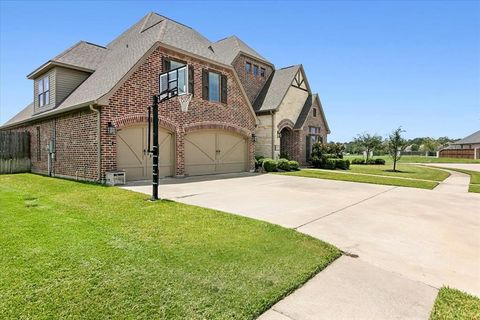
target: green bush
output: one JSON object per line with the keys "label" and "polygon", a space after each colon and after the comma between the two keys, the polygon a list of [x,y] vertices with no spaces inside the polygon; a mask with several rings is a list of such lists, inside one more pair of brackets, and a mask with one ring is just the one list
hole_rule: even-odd
{"label": "green bush", "polygon": [[376,158],[378,159],[375,159],[375,164],[381,165],[385,165],[385,160],[380,158]]}
{"label": "green bush", "polygon": [[265,159],[263,156],[258,157],[256,159],[256,163],[257,167],[255,168],[259,169],[257,168],[262,168],[263,164],[263,163]]}
{"label": "green bush", "polygon": [[365,164],[365,163],[364,159],[360,158],[354,158],[353,160],[352,158],[351,164]]}
{"label": "green bush", "polygon": [[371,165],[372,164],[376,164],[375,159],[368,159],[368,161],[366,161],[366,164]]}
{"label": "green bush", "polygon": [[339,159],[335,159],[335,167],[339,169],[346,170],[348,170],[350,167],[350,162],[349,160]]}
{"label": "green bush", "polygon": [[286,159],[282,158],[277,161],[277,165],[278,169],[285,171],[290,171],[289,161]]}
{"label": "green bush", "polygon": [[298,171],[299,169],[299,163],[296,161],[288,161],[288,163],[290,170],[294,171]]}
{"label": "green bush", "polygon": [[288,153],[281,153],[280,155],[280,159],[283,159],[290,160],[290,157]]}
{"label": "green bush", "polygon": [[272,159],[264,159],[263,162],[263,167],[266,172],[273,172],[277,171],[277,161],[276,161]]}
{"label": "green bush", "polygon": [[326,160],[322,163],[321,168],[326,169],[330,169],[332,170],[336,168],[336,160],[334,159],[324,159]]}

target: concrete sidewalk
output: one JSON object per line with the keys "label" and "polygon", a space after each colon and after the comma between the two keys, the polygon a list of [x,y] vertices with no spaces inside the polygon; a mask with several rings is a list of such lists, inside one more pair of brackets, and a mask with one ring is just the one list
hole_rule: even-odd
{"label": "concrete sidewalk", "polygon": [[[207,177],[192,182],[162,185],[159,190],[162,197],[181,202],[220,210],[270,222],[294,229],[333,244],[345,251],[358,255],[357,259],[344,257],[325,269],[304,286],[282,301],[266,314],[264,319],[318,319],[365,318],[389,319],[396,318],[427,319],[433,303],[436,290],[444,284],[480,296],[480,195],[471,193],[441,192],[430,190],[266,174],[211,180]],[[151,186],[130,186],[126,189],[150,194]]]}
{"label": "concrete sidewalk", "polygon": [[446,170],[438,168],[440,170],[446,171],[450,173],[450,176],[437,186],[433,190],[437,192],[456,193],[467,193],[469,188],[470,180],[470,175],[458,172],[459,171]]}

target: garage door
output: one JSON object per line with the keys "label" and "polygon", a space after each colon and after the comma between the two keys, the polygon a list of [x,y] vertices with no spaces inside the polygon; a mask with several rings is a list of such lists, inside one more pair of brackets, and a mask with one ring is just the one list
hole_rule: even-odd
{"label": "garage door", "polygon": [[[148,149],[147,144],[147,126],[145,124],[126,127],[117,132],[117,169],[126,171],[126,177],[128,181],[141,180],[152,180],[152,157],[144,151]],[[160,154],[160,177],[172,176],[174,171],[174,163],[173,159],[174,155],[174,134],[162,128],[161,127],[159,136]]]}
{"label": "garage door", "polygon": [[185,138],[185,170],[187,175],[197,175],[223,173],[240,172],[247,170],[247,140],[241,136],[236,134],[224,131],[205,130],[187,134]]}

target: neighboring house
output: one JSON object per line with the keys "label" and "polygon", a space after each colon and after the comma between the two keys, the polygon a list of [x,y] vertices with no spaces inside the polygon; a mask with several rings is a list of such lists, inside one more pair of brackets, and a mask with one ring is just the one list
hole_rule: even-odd
{"label": "neighboring house", "polygon": [[455,142],[450,143],[447,147],[439,151],[439,156],[442,157],[465,158],[480,159],[480,130],[462,139]]}
{"label": "neighboring house", "polygon": [[[82,41],[47,62],[28,75],[34,83],[34,101],[3,125],[0,130],[25,131],[30,132],[32,171],[66,177],[89,180],[104,180],[106,171],[126,170],[128,180],[138,180],[151,178],[151,159],[146,151],[147,119],[146,109],[151,103],[152,95],[158,94],[158,74],[188,63],[191,76],[189,80],[194,95],[187,113],[181,112],[176,98],[160,104],[160,176],[179,176],[248,171],[254,168],[255,143],[261,154],[277,157],[282,150],[302,162],[306,161],[308,147],[315,140],[324,139],[329,132],[318,96],[312,95],[301,65],[276,71],[273,65],[235,36],[215,42],[210,41],[191,28],[155,13],[150,13],[105,47]],[[268,147],[264,138],[267,119],[271,119],[271,143]],[[275,131],[283,132],[283,139]],[[288,69],[290,75],[281,75]],[[281,94],[280,100],[272,95]],[[302,94],[293,93],[297,88]],[[277,77],[283,78],[278,85]]]}

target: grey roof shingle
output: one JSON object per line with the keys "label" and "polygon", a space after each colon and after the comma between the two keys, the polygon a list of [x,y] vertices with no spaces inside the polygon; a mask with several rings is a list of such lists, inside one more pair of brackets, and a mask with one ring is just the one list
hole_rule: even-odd
{"label": "grey roof shingle", "polygon": [[480,143],[480,130],[458,141],[451,143],[452,145],[467,144],[475,144]]}
{"label": "grey roof shingle", "polygon": [[276,110],[282,101],[301,65],[295,65],[289,67],[283,68],[275,71],[271,76],[262,90],[259,94],[253,105],[255,112],[261,112],[273,110]]}
{"label": "grey roof shingle", "polygon": [[12,124],[25,121],[32,117],[34,109],[34,103],[32,102],[25,107],[18,113],[13,117],[6,122],[3,126],[7,126]]}
{"label": "grey roof shingle", "polygon": [[109,51],[107,48],[103,47],[84,41],[80,41],[73,46],[52,59],[52,61],[57,62],[63,63],[83,68],[92,70],[96,70],[104,60]]}
{"label": "grey roof shingle", "polygon": [[245,53],[258,59],[266,62],[270,64],[270,62],[236,36],[231,36],[220,40],[212,44],[212,46],[216,54],[223,58],[224,62],[227,64],[231,64],[240,52]]}
{"label": "grey roof shingle", "polygon": [[316,94],[309,94],[306,100],[299,116],[294,126],[294,129],[300,129],[304,126],[305,122],[308,117],[310,111],[315,102],[318,104],[320,112],[326,127],[327,133],[331,132],[326,118],[324,112],[319,96],[315,93]]}

